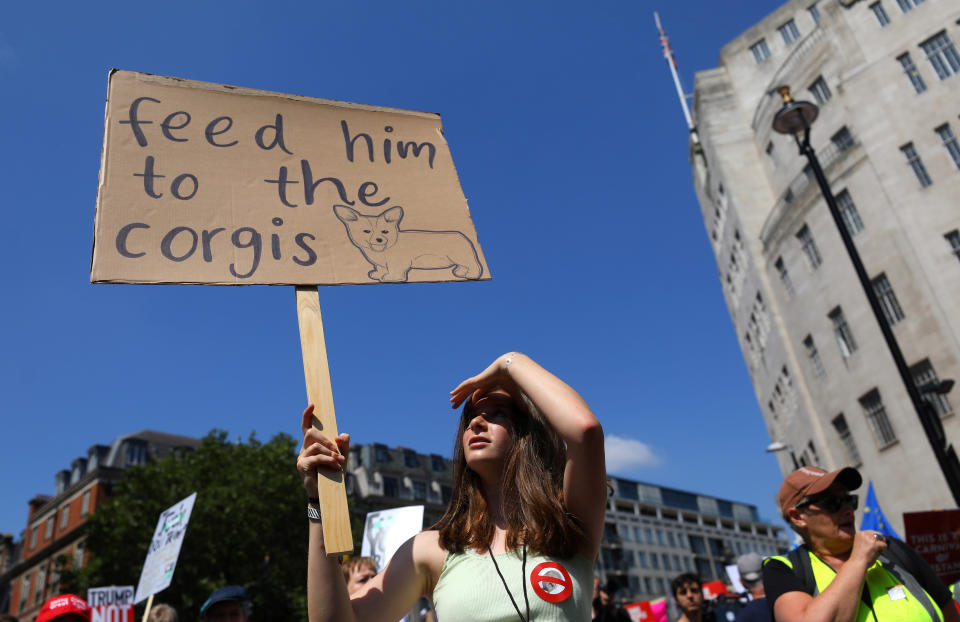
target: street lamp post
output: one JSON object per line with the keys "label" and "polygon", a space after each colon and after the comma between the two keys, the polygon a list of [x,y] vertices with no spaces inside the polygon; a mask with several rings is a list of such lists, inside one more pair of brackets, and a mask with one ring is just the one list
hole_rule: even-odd
{"label": "street lamp post", "polygon": [[[898,371],[955,501],[960,506],[960,462],[954,449],[947,441],[941,421],[931,401],[924,398],[911,375],[898,343],[888,322],[848,230],[844,223],[834,196],[810,141],[810,127],[820,111],[815,104],[804,101],[794,101],[789,94],[789,87],[783,86],[777,89],[783,100],[783,106],[774,116],[773,129],[779,133],[793,136],[801,154],[806,157],[835,223],[862,287],[875,316]],[[939,388],[927,392],[941,392],[945,384],[947,392],[952,385],[952,381],[939,382]]]}

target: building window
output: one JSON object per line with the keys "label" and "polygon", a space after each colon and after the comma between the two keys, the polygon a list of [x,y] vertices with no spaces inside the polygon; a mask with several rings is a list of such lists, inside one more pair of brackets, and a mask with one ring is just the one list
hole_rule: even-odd
{"label": "building window", "polygon": [[831,137],[831,141],[840,152],[842,152],[847,150],[854,146],[854,141],[852,135],[847,127],[845,125]]}
{"label": "building window", "polygon": [[960,260],[960,230],[953,230],[944,235],[945,238],[951,246],[951,250],[958,260]]}
{"label": "building window", "polygon": [[[910,370],[915,386],[919,389],[925,385],[931,383],[938,383],[939,379],[929,359],[924,360],[911,366]],[[921,397],[931,403],[939,416],[943,417],[953,413],[953,409],[947,395],[933,392],[921,392]]]}
{"label": "building window", "polygon": [[809,90],[813,95],[817,103],[821,106],[831,99],[832,94],[825,80],[820,76],[810,85]]}
{"label": "building window", "polygon": [[421,481],[413,481],[413,490],[414,500],[425,501],[427,497],[427,487],[425,482]]}
{"label": "building window", "polygon": [[21,587],[20,600],[18,612],[22,613],[26,609],[28,596],[30,589],[30,573],[25,573],[22,580]]}
{"label": "building window", "polygon": [[59,528],[61,532],[66,528],[69,521],[69,505],[66,505],[61,511],[60,520],[60,524]]}
{"label": "building window", "polygon": [[782,284],[789,297],[793,297],[794,293],[794,289],[782,257],[778,257],[774,264]]}
{"label": "building window", "polygon": [[49,541],[52,537],[55,520],[55,516],[50,516],[46,522],[44,538],[45,541]]}
{"label": "building window", "polygon": [[854,439],[843,414],[841,413],[831,421],[844,447],[851,465],[857,465],[862,463],[859,452]]}
{"label": "building window", "polygon": [[448,504],[452,497],[452,487],[445,485],[441,485],[441,498],[443,504]]}
{"label": "building window", "polygon": [[789,45],[800,37],[800,33],[794,20],[791,19],[777,28],[783,39],[785,45]]}
{"label": "building window", "polygon": [[30,548],[35,549],[37,545],[38,539],[38,534],[39,526],[35,526],[32,531]]}
{"label": "building window", "polygon": [[905,316],[887,277],[883,272],[871,281],[873,289],[887,321],[891,326],[902,320]]}
{"label": "building window", "polygon": [[444,459],[440,456],[435,454],[431,454],[431,467],[433,471],[444,471],[446,467]]}
{"label": "building window", "polygon": [[815,25],[819,25],[820,21],[820,14],[819,9],[816,3],[810,5],[807,9]]}
{"label": "building window", "polygon": [[887,26],[890,22],[889,16],[888,16],[880,1],[874,3],[868,6],[872,11],[876,17],[881,27]]}
{"label": "building window", "polygon": [[772,141],[769,141],[765,149],[765,153],[776,166],[775,147]]}
{"label": "building window", "polygon": [[919,2],[915,2],[915,0],[896,0],[898,5],[903,13],[906,13],[913,9],[915,5],[920,3],[924,0],[919,0]]}
{"label": "building window", "polygon": [[770,57],[770,51],[765,39],[762,38],[749,48],[752,53],[756,62],[761,63]]}
{"label": "building window", "polygon": [[375,444],[374,448],[375,450],[375,458],[377,462],[381,463],[385,463],[390,462],[390,457],[389,452],[387,447],[381,444]]}
{"label": "building window", "polygon": [[888,417],[880,395],[878,389],[874,389],[858,399],[864,411],[865,415],[879,445],[884,447],[896,441],[896,436]]}
{"label": "building window", "polygon": [[827,375],[821,358],[811,335],[807,335],[803,341],[810,363],[816,377],[823,378]]}
{"label": "building window", "polygon": [[848,191],[844,190],[836,195],[836,201],[845,226],[849,234],[853,236],[863,230],[864,226],[857,209]]}
{"label": "building window", "polygon": [[418,468],[420,465],[419,460],[417,455],[414,451],[410,450],[404,450],[403,454],[404,456],[404,463],[406,467],[411,468]]}
{"label": "building window", "polygon": [[398,497],[398,481],[395,477],[383,476],[383,496],[390,497]]}
{"label": "building window", "polygon": [[37,572],[35,583],[33,601],[35,605],[43,601],[46,578],[46,564],[42,562]]}
{"label": "building window", "polygon": [[74,550],[74,556],[73,565],[74,569],[83,567],[83,561],[85,546],[85,542],[80,540],[77,544]]}
{"label": "building window", "polygon": [[921,75],[912,60],[909,53],[905,53],[897,57],[897,58],[911,82],[912,85],[917,93],[923,93],[927,88]]}
{"label": "building window", "polygon": [[796,237],[800,243],[803,252],[807,259],[809,265],[812,270],[816,270],[822,263],[822,258],[810,231],[806,224],[797,232]]}
{"label": "building window", "polygon": [[857,347],[850,328],[846,320],[841,307],[838,306],[829,312],[828,316],[832,323],[836,340],[843,356],[846,358],[856,351]]}
{"label": "building window", "polygon": [[932,180],[929,175],[919,156],[911,142],[899,148],[907,159],[908,163],[914,172],[922,187],[927,187],[932,185]]}
{"label": "building window", "polygon": [[944,124],[934,129],[940,137],[951,158],[959,170],[960,168],[960,147],[957,138],[950,128],[949,124]]}
{"label": "building window", "polygon": [[960,55],[944,30],[919,45],[941,80],[960,71]]}
{"label": "building window", "polygon": [[87,489],[84,493],[82,497],[81,510],[81,516],[86,516],[89,512],[90,501],[91,491]]}

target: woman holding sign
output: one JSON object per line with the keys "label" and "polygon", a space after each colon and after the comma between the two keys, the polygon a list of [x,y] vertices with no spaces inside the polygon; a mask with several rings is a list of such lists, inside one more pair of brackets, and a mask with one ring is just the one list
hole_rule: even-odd
{"label": "woman holding sign", "polygon": [[[450,393],[453,408],[463,405],[454,450],[454,489],[446,513],[432,529],[421,532],[403,544],[384,569],[361,590],[349,597],[336,560],[325,555],[321,522],[311,519],[308,568],[308,604],[310,621],[397,621],[424,595],[433,599],[438,619],[449,621],[546,621],[589,620],[594,564],[601,542],[607,493],[603,433],[599,422],[576,391],[526,356],[515,352],[502,355],[478,375],[464,381]],[[349,447],[348,434],[329,441],[311,426],[313,405],[303,413],[304,442],[296,463],[310,498],[317,497],[317,469],[342,470]]]}

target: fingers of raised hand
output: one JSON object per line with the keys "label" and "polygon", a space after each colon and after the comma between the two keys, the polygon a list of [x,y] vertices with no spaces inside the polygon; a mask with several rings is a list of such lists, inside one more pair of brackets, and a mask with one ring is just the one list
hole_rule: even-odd
{"label": "fingers of raised hand", "polygon": [[313,420],[314,405],[310,403],[303,412],[302,416],[301,427],[302,432],[305,433],[309,430],[313,428],[312,422]]}
{"label": "fingers of raised hand", "polygon": [[300,451],[300,455],[297,459],[297,469],[304,473],[308,473],[320,469],[331,471],[340,471],[347,458],[337,448],[336,444],[328,439],[322,439],[316,442],[307,444],[307,439],[304,439],[304,447]]}

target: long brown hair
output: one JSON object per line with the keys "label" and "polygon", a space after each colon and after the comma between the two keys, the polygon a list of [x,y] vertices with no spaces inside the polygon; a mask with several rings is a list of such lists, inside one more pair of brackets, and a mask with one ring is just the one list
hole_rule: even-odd
{"label": "long brown hair", "polygon": [[[507,524],[506,545],[509,550],[526,544],[533,553],[564,558],[573,557],[585,537],[580,520],[566,511],[563,496],[563,480],[566,463],[566,445],[529,399],[522,394],[512,396],[514,408],[509,418],[513,445],[505,460],[501,477],[501,496],[502,512]],[[432,528],[439,529],[439,542],[441,547],[451,552],[460,552],[467,547],[484,552],[491,543],[494,533],[494,525],[489,515],[487,501],[482,493],[480,478],[466,463],[462,445],[464,431],[474,415],[473,398],[468,398],[464,405],[453,449],[454,472],[451,500],[444,515]]]}

